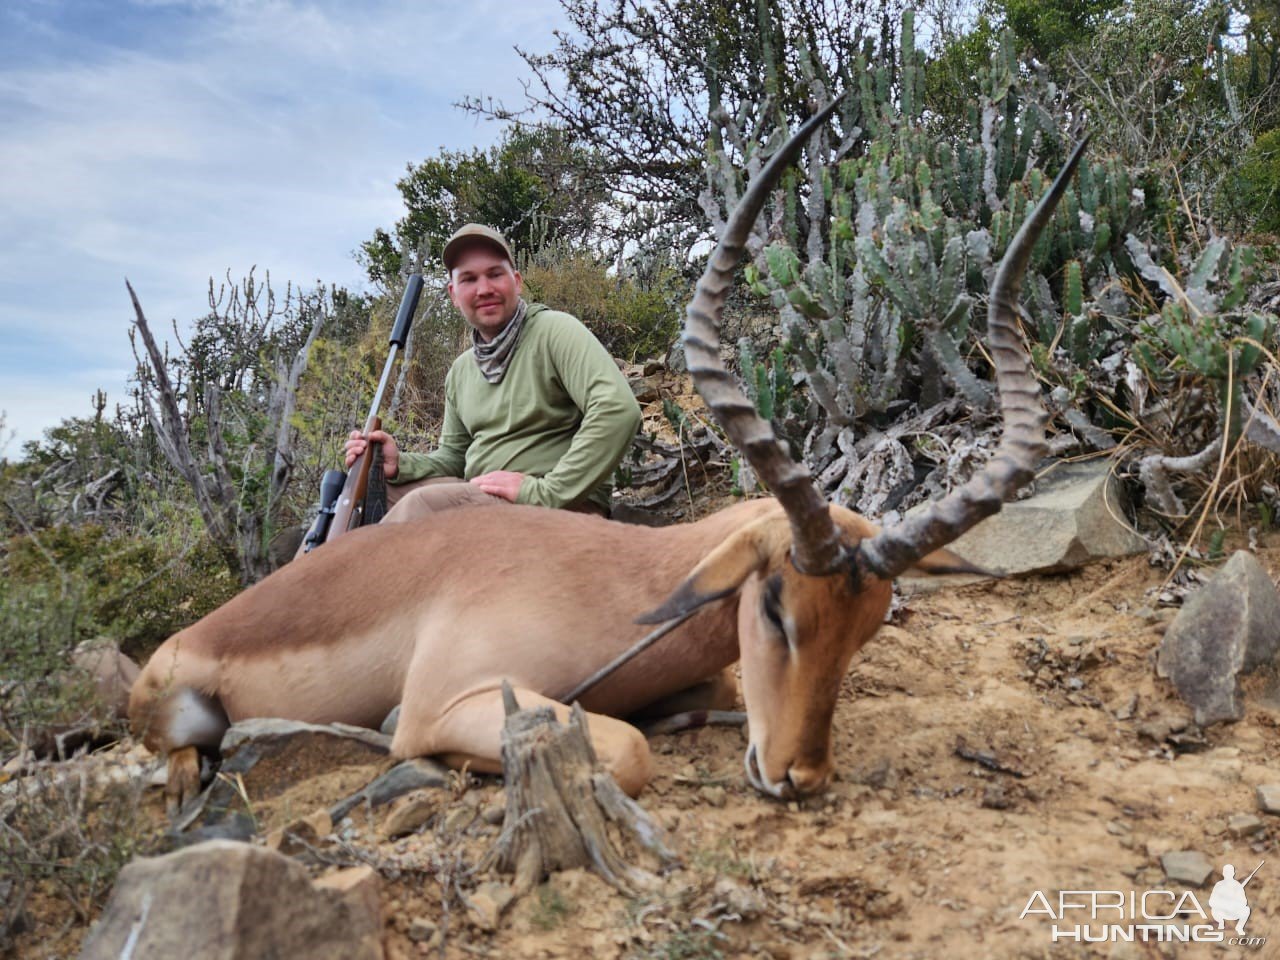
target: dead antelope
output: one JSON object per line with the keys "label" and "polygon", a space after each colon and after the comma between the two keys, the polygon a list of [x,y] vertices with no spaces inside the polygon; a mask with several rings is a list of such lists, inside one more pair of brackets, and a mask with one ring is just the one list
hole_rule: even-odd
{"label": "dead antelope", "polygon": [[[455,510],[412,524],[365,527],[284,568],[168,640],[152,657],[131,693],[130,718],[151,749],[169,754],[171,807],[189,798],[199,786],[197,749],[216,750],[229,721],[268,716],[376,727],[395,705],[403,705],[391,752],[399,757],[430,755],[480,771],[500,771],[501,682],[509,679],[522,706],[552,705],[564,719],[566,692],[635,643],[641,622],[685,620],[664,639],[611,673],[581,696],[596,752],[627,792],[635,796],[651,776],[650,754],[643,734],[622,719],[640,710],[689,709],[687,694],[741,660],[742,691],[750,723],[745,773],[753,786],[775,798],[820,791],[832,773],[831,726],[838,690],[853,655],[877,630],[890,603],[892,579],[912,567],[943,573],[958,563],[940,548],[990,513],[1026,481],[1044,452],[1044,414],[1015,322],[1018,292],[1029,253],[1080,158],[1079,146],[1014,240],[997,273],[990,299],[989,336],[1006,427],[1000,448],[979,475],[922,514],[884,531],[859,515],[824,502],[803,464],[793,462],[720,362],[717,324],[748,231],[781,173],[805,139],[831,113],[828,107],[775,154],[733,212],[689,307],[684,341],[696,384],[726,432],[777,497],[740,503],[692,524],[652,530],[561,511],[515,506]],[[729,682],[712,683],[723,698],[736,695]]]}

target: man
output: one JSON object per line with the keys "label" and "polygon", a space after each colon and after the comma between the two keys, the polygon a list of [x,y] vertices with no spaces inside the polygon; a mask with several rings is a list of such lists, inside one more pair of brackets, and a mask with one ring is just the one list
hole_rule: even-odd
{"label": "man", "polygon": [[[604,347],[575,317],[521,300],[522,282],[505,239],[495,229],[468,223],[452,236],[443,249],[450,299],[471,326],[473,347],[456,359],[446,377],[444,419],[438,448],[430,453],[403,452],[385,431],[373,431],[370,439],[381,442],[390,509],[382,522],[406,522],[438,510],[468,504],[513,502],[609,515],[611,476],[641,425],[640,409],[622,375]],[[367,444],[356,430],[346,443],[346,463],[349,468]]]}

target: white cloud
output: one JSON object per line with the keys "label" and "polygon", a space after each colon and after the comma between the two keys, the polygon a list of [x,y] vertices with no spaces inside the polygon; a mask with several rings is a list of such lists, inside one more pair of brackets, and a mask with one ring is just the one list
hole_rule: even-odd
{"label": "white cloud", "polygon": [[[379,226],[389,226],[402,213],[394,184],[408,164],[438,151],[490,144],[500,131],[451,107],[466,94],[484,94],[518,103],[525,70],[512,45],[546,48],[562,18],[554,0],[514,4],[489,0],[463,5],[390,0],[368,3],[213,0],[135,0],[85,35],[74,0],[57,0],[0,16],[20,32],[27,47],[0,62],[0,248],[0,406],[27,440],[64,416],[83,415],[94,386],[122,392],[123,380],[89,384],[90,376],[116,377],[133,366],[126,335],[131,313],[122,278],[130,277],[156,327],[203,312],[208,276],[268,269],[277,283],[325,280],[359,287],[362,278],[350,254]],[[30,358],[63,358],[33,370]]]}

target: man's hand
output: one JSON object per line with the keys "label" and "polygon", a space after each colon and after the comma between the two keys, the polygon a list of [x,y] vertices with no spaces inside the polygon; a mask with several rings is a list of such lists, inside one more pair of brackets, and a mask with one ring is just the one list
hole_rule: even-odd
{"label": "man's hand", "polygon": [[[382,452],[384,477],[388,480],[394,479],[398,474],[398,465],[399,453],[397,445],[393,437],[382,430],[371,431],[369,440],[382,443]],[[351,431],[345,446],[345,466],[349,469],[358,457],[365,451],[367,443],[360,431]]]}
{"label": "man's hand", "polygon": [[470,482],[486,493],[497,496],[514,503],[516,502],[525,475],[518,472],[500,470],[487,473],[473,478]]}

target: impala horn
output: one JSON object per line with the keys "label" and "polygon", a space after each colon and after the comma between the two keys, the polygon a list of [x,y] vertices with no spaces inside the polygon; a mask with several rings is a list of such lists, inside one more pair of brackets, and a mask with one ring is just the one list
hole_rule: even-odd
{"label": "impala horn", "polygon": [[751,228],[769,194],[810,136],[828,119],[842,99],[843,93],[807,121],[773,156],[752,182],[734,209],[698,283],[686,312],[687,318],[683,338],[688,366],[696,387],[722,428],[782,505],[790,521],[793,536],[792,561],[801,573],[827,575],[838,567],[843,553],[827,502],[814,485],[806,464],[795,462],[764,419],[738,387],[721,360],[719,331],[725,300]]}
{"label": "impala horn", "polygon": [[1004,421],[1003,435],[994,456],[967,483],[923,511],[859,544],[854,560],[860,570],[888,580],[904,572],[920,558],[954,540],[983,519],[999,511],[1003,502],[1033,478],[1036,467],[1049,449],[1044,436],[1047,418],[1017,323],[1018,304],[1023,275],[1038,237],[1047,225],[1078,164],[1088,140],[1087,135],[1078,143],[1046,194],[1020,227],[1000,264],[989,297],[988,335]]}

